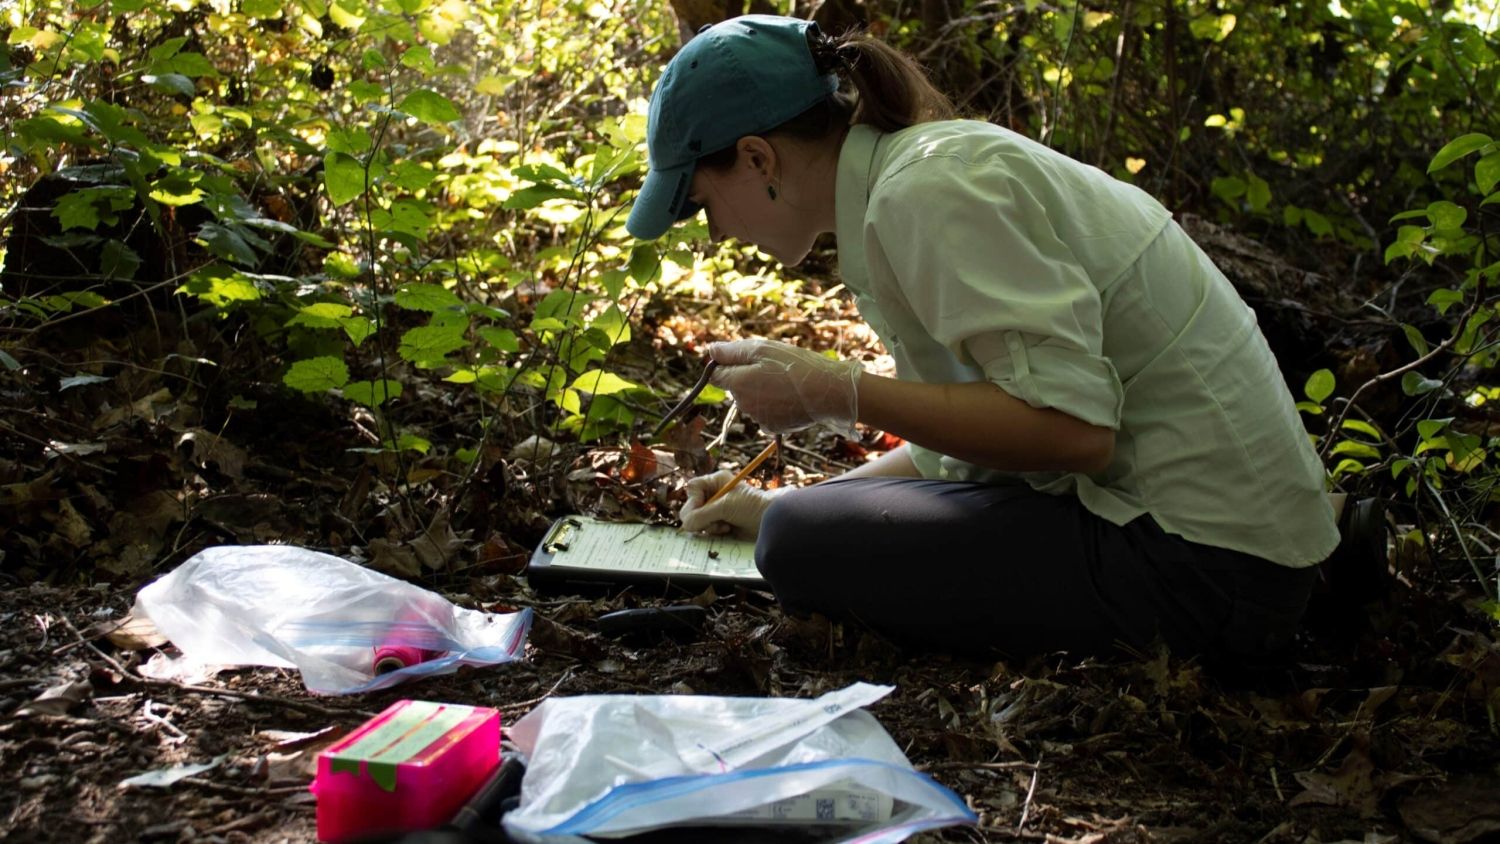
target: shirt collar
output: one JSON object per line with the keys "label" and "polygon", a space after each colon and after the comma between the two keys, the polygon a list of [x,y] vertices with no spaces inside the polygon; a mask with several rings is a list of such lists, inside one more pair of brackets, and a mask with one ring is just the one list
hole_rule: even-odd
{"label": "shirt collar", "polygon": [[877,156],[883,133],[868,124],[856,124],[850,128],[841,149],[836,176],[836,230],[840,278],[855,293],[865,293],[868,287],[868,275],[864,245],[864,227],[873,180],[878,175]]}

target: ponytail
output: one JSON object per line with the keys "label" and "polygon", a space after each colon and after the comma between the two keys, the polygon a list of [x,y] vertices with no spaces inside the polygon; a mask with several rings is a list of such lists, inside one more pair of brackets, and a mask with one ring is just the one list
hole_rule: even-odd
{"label": "ponytail", "polygon": [[851,122],[869,124],[884,132],[892,132],[920,123],[951,118],[955,112],[949,100],[932,85],[921,66],[908,55],[858,30],[853,30],[833,39],[818,35],[811,36],[809,45],[819,71],[832,71],[849,80],[857,93]]}

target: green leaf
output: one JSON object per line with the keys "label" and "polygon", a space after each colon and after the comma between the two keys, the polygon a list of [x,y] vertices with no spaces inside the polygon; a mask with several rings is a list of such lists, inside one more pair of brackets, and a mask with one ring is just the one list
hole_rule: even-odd
{"label": "green leaf", "polygon": [[93,230],[101,223],[113,225],[119,222],[118,212],[130,208],[134,202],[134,192],[130,188],[115,186],[100,186],[80,189],[65,195],[58,200],[50,214],[57,219],[63,232],[73,228]]}
{"label": "green leaf", "polygon": [[1417,429],[1420,437],[1424,440],[1431,440],[1437,437],[1452,420],[1448,418],[1442,419],[1428,419],[1420,420],[1417,425]]}
{"label": "green leaf", "polygon": [[477,333],[480,338],[500,352],[509,353],[519,352],[520,348],[519,340],[514,331],[492,326],[478,328]]}
{"label": "green leaf", "polygon": [[256,301],[261,298],[261,292],[251,279],[225,265],[215,264],[196,271],[176,292],[192,295],[218,308],[224,308],[234,303]]}
{"label": "green leaf", "polygon": [[464,335],[464,326],[460,324],[441,324],[424,326],[410,329],[402,336],[397,353],[404,359],[420,366],[436,365],[441,363],[447,354],[463,347],[466,343]]}
{"label": "green leaf", "polygon": [[1467,210],[1449,201],[1443,200],[1428,204],[1427,215],[1436,229],[1456,229],[1462,226],[1467,217]]}
{"label": "green leaf", "polygon": [[618,301],[623,290],[627,274],[625,270],[614,269],[603,272],[600,276],[599,283],[610,299]]}
{"label": "green leaf", "polygon": [[296,315],[287,322],[287,326],[296,325],[301,325],[314,328],[340,328],[343,320],[352,314],[352,307],[338,303],[326,302],[320,302],[301,307]]}
{"label": "green leaf", "polygon": [[435,180],[438,174],[435,170],[424,166],[419,162],[408,160],[402,160],[391,166],[390,173],[390,178],[397,186],[410,190],[419,190],[425,188]]}
{"label": "green leaf", "polygon": [[368,132],[361,128],[356,128],[346,129],[336,129],[330,132],[327,139],[327,150],[331,152],[344,153],[351,156],[358,156],[370,150],[374,143]]}
{"label": "green leaf", "polygon": [[283,382],[291,388],[309,393],[341,388],[348,382],[349,374],[347,367],[340,358],[331,356],[322,356],[295,362],[283,378]]}
{"label": "green leaf", "polygon": [[1403,375],[1401,384],[1403,392],[1409,396],[1416,396],[1425,394],[1442,387],[1442,382],[1427,378],[1416,371],[1409,371]]}
{"label": "green leaf", "polygon": [[197,240],[216,256],[248,265],[253,265],[258,262],[259,257],[245,230],[226,226],[215,223],[204,223],[197,233]]}
{"label": "green leaf", "polygon": [[1369,437],[1376,442],[1383,442],[1384,439],[1379,430],[1369,423],[1362,420],[1352,419],[1346,419],[1342,424],[1342,428],[1363,434]]}
{"label": "green leaf", "polygon": [[1299,224],[1303,221],[1303,209],[1294,205],[1289,204],[1283,207],[1283,224],[1289,226],[1295,226]]}
{"label": "green leaf", "polygon": [[1475,165],[1475,178],[1478,189],[1481,194],[1489,194],[1500,180],[1500,152],[1492,152],[1483,156]]}
{"label": "green leaf", "polygon": [[562,188],[551,185],[534,185],[512,193],[502,204],[503,209],[521,210],[533,208],[548,200],[557,199],[569,199],[581,202],[582,196],[577,190],[569,188]]}
{"label": "green leaf", "polygon": [[601,348],[606,350],[615,345],[627,342],[631,339],[632,335],[629,323],[623,312],[616,305],[611,305],[596,317],[590,324],[590,332],[596,331],[600,334],[603,341]]}
{"label": "green leaf", "polygon": [[1331,451],[1332,454],[1338,454],[1369,458],[1378,460],[1381,456],[1380,450],[1366,443],[1353,440],[1342,440],[1335,445]]}
{"label": "green leaf", "polygon": [[1491,143],[1491,138],[1487,135],[1480,133],[1472,133],[1463,135],[1447,144],[1434,156],[1427,170],[1429,174],[1444,168],[1453,162],[1485,147]]}
{"label": "green leaf", "polygon": [[636,384],[611,373],[597,369],[586,372],[578,377],[567,388],[597,395],[610,395],[628,390],[641,389],[640,385]]}
{"label": "green leaf", "polygon": [[1295,407],[1298,411],[1312,415],[1322,415],[1325,411],[1322,405],[1308,401],[1299,401],[1295,403]]}
{"label": "green leaf", "polygon": [[1455,304],[1461,304],[1465,298],[1464,294],[1461,290],[1449,288],[1440,288],[1432,292],[1427,299],[1427,304],[1433,305],[1437,310],[1439,314],[1443,314]]}
{"label": "green leaf", "polygon": [[395,304],[406,309],[435,313],[441,311],[463,308],[463,303],[456,294],[442,286],[433,284],[412,283],[403,286],[395,295]]}
{"label": "green leaf", "polygon": [[375,331],[373,322],[366,317],[352,316],[340,320],[340,325],[353,343],[357,347]]}
{"label": "green leaf", "polygon": [[638,243],[632,249],[628,267],[629,276],[640,284],[650,283],[660,271],[661,261],[657,248],[652,243]]}
{"label": "green leaf", "polygon": [[1335,375],[1328,369],[1320,369],[1312,374],[1308,379],[1304,387],[1304,393],[1307,397],[1315,402],[1321,403],[1333,394],[1336,384]]}
{"label": "green leaf", "polygon": [[178,73],[148,74],[141,75],[141,80],[151,87],[169,94],[173,94],[185,97],[192,97],[196,92],[196,87],[193,81],[185,75]]}
{"label": "green leaf", "polygon": [[1316,236],[1322,237],[1331,234],[1334,228],[1325,215],[1311,209],[1304,209],[1304,222],[1307,228]]}
{"label": "green leaf", "polygon": [[411,115],[430,124],[441,126],[461,119],[462,115],[458,108],[446,97],[434,91],[426,89],[417,89],[408,94],[396,108],[401,111]]}
{"label": "green leaf", "polygon": [[1429,345],[1419,329],[1409,324],[1403,324],[1402,328],[1409,343],[1418,354],[1419,356],[1428,354],[1429,350]]}
{"label": "green leaf", "polygon": [[348,154],[335,152],[330,154],[324,161],[324,177],[330,200],[336,206],[342,205],[361,195],[365,189],[365,170],[359,161]]}
{"label": "green leaf", "polygon": [[137,271],[142,262],[137,253],[124,243],[118,240],[111,239],[105,242],[100,254],[100,269],[102,274],[109,278],[123,280],[134,279]]}
{"label": "green leaf", "polygon": [[195,52],[180,52],[170,58],[155,63],[150,67],[151,73],[158,75],[179,74],[188,77],[217,77],[218,73],[215,67],[203,54]]}
{"label": "green leaf", "polygon": [[1259,176],[1250,173],[1248,180],[1248,186],[1246,194],[1246,199],[1251,209],[1258,212],[1265,210],[1271,201],[1272,195],[1269,184]]}
{"label": "green leaf", "polygon": [[403,451],[410,450],[426,455],[430,450],[432,445],[430,441],[417,435],[409,433],[402,433],[398,439],[397,444],[397,449]]}
{"label": "green leaf", "polygon": [[350,400],[369,407],[377,407],[390,400],[398,398],[402,395],[403,386],[400,382],[390,379],[378,379],[374,381],[357,381],[346,384],[342,389],[343,395]]}
{"label": "green leaf", "polygon": [[1221,176],[1213,179],[1211,183],[1211,190],[1214,195],[1228,202],[1232,201],[1244,195],[1248,188],[1244,180],[1233,176]]}
{"label": "green leaf", "polygon": [[402,55],[399,60],[403,66],[417,70],[425,75],[432,73],[435,69],[434,60],[430,49],[419,45],[408,48]]}
{"label": "green leaf", "polygon": [[5,368],[13,372],[21,370],[21,364],[15,358],[5,351],[0,350],[0,364],[4,364]]}

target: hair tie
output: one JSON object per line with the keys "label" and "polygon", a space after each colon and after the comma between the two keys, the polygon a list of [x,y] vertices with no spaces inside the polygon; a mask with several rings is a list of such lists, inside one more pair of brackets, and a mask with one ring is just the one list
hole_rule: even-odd
{"label": "hair tie", "polygon": [[859,55],[851,43],[846,41],[841,43],[820,32],[810,32],[809,46],[817,69],[820,73],[833,73],[847,77],[853,70]]}

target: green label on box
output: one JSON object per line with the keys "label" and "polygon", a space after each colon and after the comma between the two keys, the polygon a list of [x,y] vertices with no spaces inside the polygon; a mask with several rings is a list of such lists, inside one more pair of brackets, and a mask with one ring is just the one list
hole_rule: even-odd
{"label": "green label on box", "polygon": [[341,772],[360,773],[362,763],[370,778],[385,791],[395,791],[397,766],[411,759],[460,724],[474,712],[474,707],[414,701],[403,707],[388,720],[330,759],[330,770],[335,773]]}

